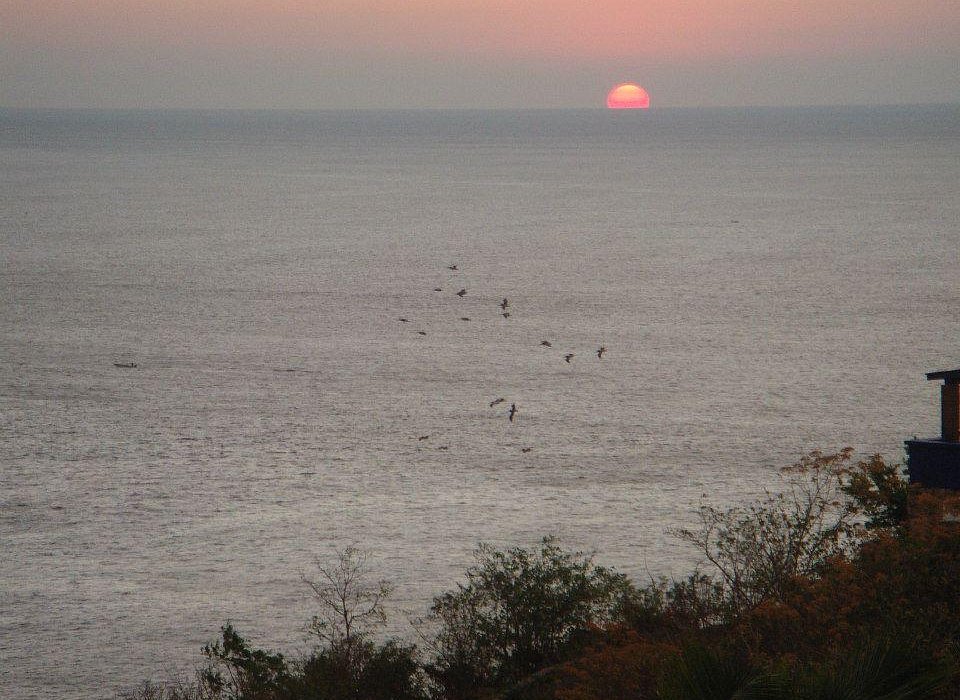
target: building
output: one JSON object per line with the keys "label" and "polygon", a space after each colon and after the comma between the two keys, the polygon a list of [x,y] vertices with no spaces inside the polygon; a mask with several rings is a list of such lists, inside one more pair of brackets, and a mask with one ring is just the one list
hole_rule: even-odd
{"label": "building", "polygon": [[941,393],[941,434],[940,438],[906,440],[907,459],[907,466],[911,483],[918,483],[930,488],[960,490],[960,369],[935,372],[926,374],[927,380],[942,380]]}

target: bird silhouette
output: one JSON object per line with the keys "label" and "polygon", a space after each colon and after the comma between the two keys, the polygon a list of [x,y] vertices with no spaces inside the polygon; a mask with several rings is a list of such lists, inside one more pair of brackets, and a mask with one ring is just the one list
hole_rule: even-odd
{"label": "bird silhouette", "polygon": [[463,321],[469,321],[472,320],[468,317],[460,317],[460,320]]}
{"label": "bird silhouette", "polygon": [[543,346],[548,347],[552,347],[552,343],[546,340],[542,341],[541,341],[540,345]]}
{"label": "bird silhouette", "polygon": [[513,423],[515,415],[517,412],[517,407],[515,403],[512,403],[510,408],[509,411],[509,421]]}
{"label": "bird silhouette", "polygon": [[499,305],[501,309],[506,310],[506,309],[509,305],[508,299],[506,298],[505,297]]}
{"label": "bird silhouette", "polygon": [[564,356],[564,360],[568,363],[570,363],[571,359],[575,356],[573,353],[569,353],[565,355]]}
{"label": "bird silhouette", "polygon": [[406,318],[402,318],[402,317],[398,319],[399,321],[404,323],[408,323],[410,321]]}
{"label": "bird silhouette", "polygon": [[503,398],[498,398],[490,402],[489,406],[492,407],[499,404],[504,402],[506,400]]}
{"label": "bird silhouette", "polygon": [[457,271],[458,270],[458,266],[455,264],[448,266],[448,269],[453,271]]}
{"label": "bird silhouette", "polygon": [[606,350],[605,346],[601,346],[597,351],[597,355],[598,359],[602,359],[603,354],[607,351]]}
{"label": "bird silhouette", "polygon": [[427,435],[422,435],[417,437],[418,441],[422,441],[426,440],[431,436]]}
{"label": "bird silhouette", "polygon": [[433,291],[438,292],[442,292],[442,288],[438,287],[436,288],[434,288]]}
{"label": "bird silhouette", "polygon": [[511,313],[509,312],[504,311],[501,315],[505,318],[509,318],[511,315]]}
{"label": "bird silhouette", "polygon": [[424,331],[417,331],[418,335],[422,336],[426,336],[428,334]]}
{"label": "bird silhouette", "polygon": [[443,445],[445,446],[440,446],[436,449],[441,450],[448,450],[449,448],[449,446]]}
{"label": "bird silhouette", "polygon": [[462,298],[467,294],[466,289],[464,288],[457,292],[456,295]]}
{"label": "bird silhouette", "polygon": [[521,451],[523,453],[527,453],[531,451],[533,449],[529,447],[525,447],[527,448],[522,448]]}

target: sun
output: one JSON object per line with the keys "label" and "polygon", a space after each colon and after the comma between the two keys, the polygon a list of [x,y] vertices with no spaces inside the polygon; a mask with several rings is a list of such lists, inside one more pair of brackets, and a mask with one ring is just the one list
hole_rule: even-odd
{"label": "sun", "polygon": [[607,96],[606,104],[609,109],[649,109],[650,99],[648,94],[643,88],[636,84],[632,83],[622,83],[610,90]]}

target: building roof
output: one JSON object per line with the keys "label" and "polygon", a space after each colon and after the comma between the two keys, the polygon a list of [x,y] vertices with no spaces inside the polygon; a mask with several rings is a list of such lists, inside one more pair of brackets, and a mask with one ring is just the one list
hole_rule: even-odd
{"label": "building roof", "polygon": [[955,382],[960,381],[960,369],[954,369],[956,370],[939,371],[927,373],[925,377],[929,380],[944,380],[950,382]]}

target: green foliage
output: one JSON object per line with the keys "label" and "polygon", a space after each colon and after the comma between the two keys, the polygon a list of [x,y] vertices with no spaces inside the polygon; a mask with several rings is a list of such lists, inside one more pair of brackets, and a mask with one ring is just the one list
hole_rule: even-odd
{"label": "green foliage", "polygon": [[475,551],[476,563],[466,571],[466,583],[434,599],[431,618],[440,628],[433,642],[437,657],[430,670],[444,698],[480,697],[482,688],[504,688],[548,665],[557,662],[578,637],[593,627],[610,622],[631,587],[623,575],[593,564],[592,558],[579,552],[564,552],[549,536],[533,551],[522,548],[500,551],[483,544]]}
{"label": "green foliage", "polygon": [[201,688],[212,698],[224,698],[228,700],[269,700],[280,697],[289,689],[292,679],[288,666],[282,654],[251,648],[246,640],[238,634],[232,626],[228,624],[221,628],[221,639],[203,647],[202,652],[209,662],[208,666],[201,671]]}
{"label": "green foliage", "polygon": [[781,700],[789,695],[790,682],[784,675],[764,673],[743,656],[702,646],[687,646],[675,660],[666,667],[659,689],[659,695],[662,700]]}
{"label": "green foliage", "polygon": [[[960,697],[960,679],[954,659],[960,652],[960,527],[953,515],[960,512],[960,496],[908,487],[897,465],[888,465],[878,456],[853,464],[850,449],[833,454],[812,453],[785,471],[783,491],[767,494],[756,503],[725,509],[702,506],[699,528],[679,532],[681,538],[697,547],[711,567],[675,581],[659,580],[637,589],[623,575],[595,564],[589,555],[565,551],[549,536],[536,547],[501,550],[480,544],[461,584],[434,599],[429,619],[433,631],[418,630],[430,647],[429,659],[396,640],[376,641],[385,621],[389,583],[369,580],[364,554],[355,549],[343,550],[329,567],[318,562],[319,578],[305,578],[319,606],[309,625],[319,644],[307,657],[290,663],[279,653],[255,649],[228,624],[217,641],[202,648],[207,662],[193,683],[142,686],[122,700],[614,700],[767,700],[943,700]],[[868,640],[851,647],[849,639]]]}
{"label": "green foliage", "polygon": [[897,527],[906,519],[909,490],[909,482],[903,477],[902,466],[895,463],[887,464],[878,453],[866,460],[860,461],[849,474],[848,478],[842,489],[858,506],[867,517],[866,525],[868,529]]}
{"label": "green foliage", "polygon": [[944,689],[956,671],[949,661],[933,658],[917,649],[910,641],[888,637],[859,644],[847,653],[837,656],[832,665],[818,672],[814,671],[808,681],[799,690],[800,700],[921,700],[932,697],[937,691]]}
{"label": "green foliage", "polygon": [[348,655],[344,646],[321,648],[304,662],[297,684],[296,700],[424,700],[427,696],[415,647],[402,645],[392,640],[382,645],[366,642],[355,644]]}

